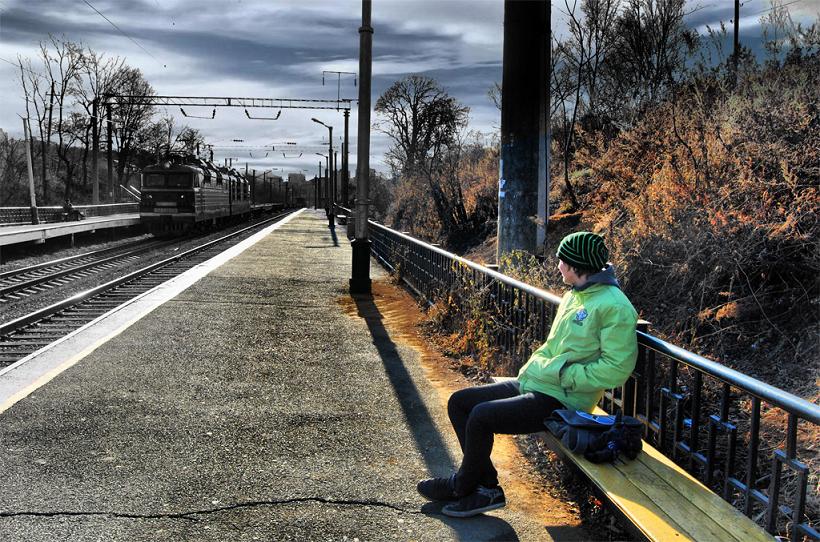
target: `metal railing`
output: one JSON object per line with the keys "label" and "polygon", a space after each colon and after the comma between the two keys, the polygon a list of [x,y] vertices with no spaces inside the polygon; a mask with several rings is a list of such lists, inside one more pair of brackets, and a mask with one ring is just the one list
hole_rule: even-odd
{"label": "metal railing", "polygon": [[[139,213],[139,203],[117,203],[115,204],[87,205],[74,205],[73,209],[80,211],[87,217],[100,216],[108,216],[116,214],[134,214]],[[31,207],[4,207],[0,209],[0,224],[5,224],[9,225],[18,224],[29,224],[32,220]],[[63,211],[63,206],[43,206],[37,208],[38,219],[40,223],[52,223],[60,221],[60,216]]]}
{"label": "metal railing", "polygon": [[[647,334],[646,326],[638,326],[639,356],[635,371],[624,386],[607,392],[600,406],[611,412],[617,408],[644,421],[646,440],[771,533],[788,532],[790,540],[820,539],[820,534],[805,513],[810,479],[813,499],[818,499],[817,477],[800,458],[817,455],[809,441],[800,446],[800,433],[812,435],[820,422],[819,406]],[[493,349],[499,357],[508,359],[514,372],[545,339],[561,297],[519,281],[374,222],[369,221],[373,255],[430,303],[445,302],[466,322],[481,319],[483,347]]]}

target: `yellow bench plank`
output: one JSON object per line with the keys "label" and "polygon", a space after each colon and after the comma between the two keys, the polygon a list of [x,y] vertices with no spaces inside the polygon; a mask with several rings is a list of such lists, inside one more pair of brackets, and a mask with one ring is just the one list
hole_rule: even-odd
{"label": "yellow bench plank", "polygon": [[[566,450],[557,438],[545,431],[547,440],[564,455],[572,460],[585,475],[605,494],[607,498],[647,539],[662,541],[671,540],[770,541],[774,538],[679,466],[644,441],[643,450],[636,460],[611,464],[595,464]],[[495,377],[494,381],[501,382],[510,377]],[[596,408],[595,414],[607,414],[602,409]]]}
{"label": "yellow bench plank", "polygon": [[[581,471],[606,495],[608,500],[649,540],[668,541],[699,541],[689,535],[684,527],[680,525],[671,517],[656,503],[649,499],[643,491],[633,483],[631,479],[618,469],[608,465],[593,464],[566,451],[550,433],[544,433],[553,446],[561,448],[562,452],[573,460]],[[610,488],[619,488],[616,494]]]}
{"label": "yellow bench plank", "polygon": [[699,481],[653,447],[644,443],[644,453],[640,454],[636,460],[668,484],[673,487],[676,493],[690,502],[705,515],[718,521],[731,533],[733,538],[741,541],[773,540],[773,536],[767,533],[754,522],[705,486]]}

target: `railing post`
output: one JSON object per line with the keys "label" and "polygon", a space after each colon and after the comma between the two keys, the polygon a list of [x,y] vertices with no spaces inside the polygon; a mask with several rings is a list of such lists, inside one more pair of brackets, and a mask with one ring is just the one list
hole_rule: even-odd
{"label": "railing post", "polygon": [[[638,356],[633,374],[627,380],[623,387],[622,404],[622,410],[624,415],[635,416],[637,411],[637,399],[639,391],[639,381],[644,374],[644,370],[646,361],[646,347],[638,342]],[[648,333],[649,327],[649,322],[641,320],[637,324],[637,331],[644,333]]]}

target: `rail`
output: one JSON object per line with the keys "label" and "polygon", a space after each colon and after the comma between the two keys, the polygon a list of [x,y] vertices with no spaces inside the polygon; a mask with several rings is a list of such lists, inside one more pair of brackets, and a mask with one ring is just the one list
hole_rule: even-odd
{"label": "rail", "polygon": [[[818,499],[817,477],[800,458],[817,455],[810,441],[800,447],[799,436],[816,434],[820,418],[819,406],[648,334],[645,326],[638,326],[639,356],[635,371],[624,386],[607,392],[600,406],[611,412],[618,408],[643,420],[648,441],[772,534],[788,532],[790,540],[820,539],[820,535],[806,514],[807,498]],[[371,221],[369,231],[373,254],[428,302],[447,302],[467,320],[483,327],[483,346],[512,361],[513,372],[546,337],[560,297]]]}

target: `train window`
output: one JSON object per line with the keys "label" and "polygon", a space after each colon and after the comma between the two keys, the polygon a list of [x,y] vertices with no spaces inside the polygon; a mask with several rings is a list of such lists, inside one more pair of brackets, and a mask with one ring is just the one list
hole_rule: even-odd
{"label": "train window", "polygon": [[190,173],[177,173],[175,174],[168,174],[167,179],[167,186],[175,188],[188,188],[192,187],[192,178]]}
{"label": "train window", "polygon": [[143,183],[143,187],[163,187],[165,184],[165,179],[164,175],[160,174],[148,174],[144,176]]}

